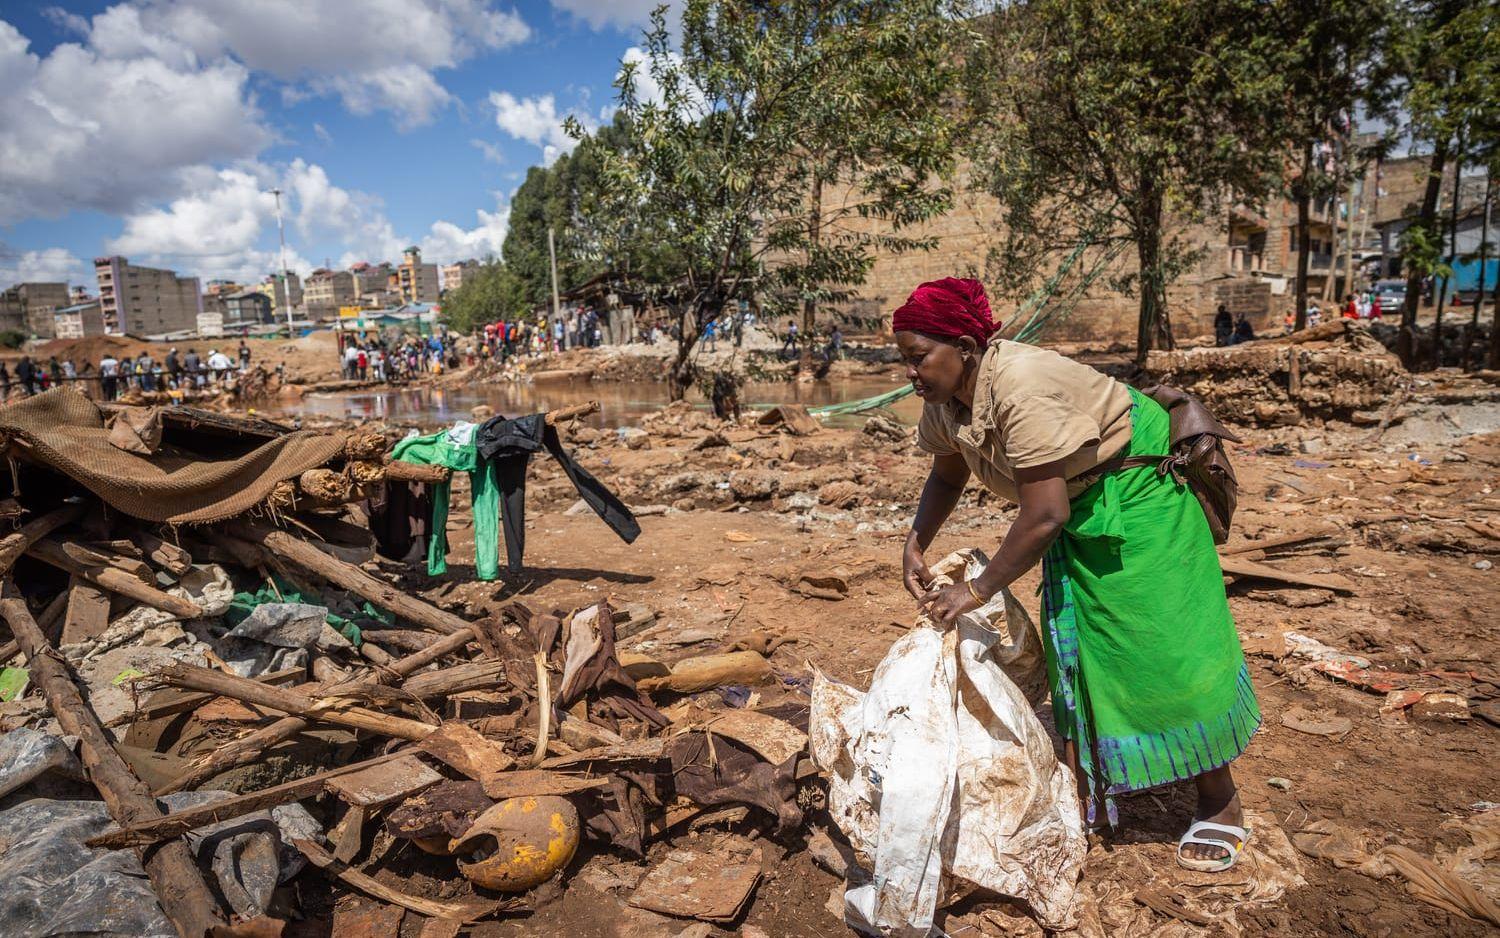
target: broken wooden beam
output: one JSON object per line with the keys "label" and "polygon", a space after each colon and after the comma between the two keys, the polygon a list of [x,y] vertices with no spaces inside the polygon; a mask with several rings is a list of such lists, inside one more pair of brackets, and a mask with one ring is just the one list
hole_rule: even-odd
{"label": "broken wooden beam", "polygon": [[443,466],[426,465],[388,458],[384,465],[384,480],[389,481],[400,481],[433,484],[448,482],[451,477],[451,470]]}
{"label": "broken wooden beam", "polygon": [[34,544],[58,528],[81,517],[85,508],[81,503],[62,507],[39,517],[24,525],[18,530],[0,539],[0,575],[8,572],[18,558]]}
{"label": "broken wooden beam", "polygon": [[65,544],[44,538],[33,544],[26,550],[26,554],[72,574],[80,576],[103,588],[183,619],[200,618],[204,610],[199,604],[142,583],[140,579],[114,566],[87,563],[76,559]]}
{"label": "broken wooden beam", "polygon": [[415,675],[402,683],[402,688],[420,698],[442,697],[465,691],[488,688],[508,683],[506,671],[506,662],[498,660],[481,660]]}
{"label": "broken wooden beam", "polygon": [[1342,532],[1336,525],[1325,525],[1312,530],[1255,541],[1245,541],[1219,548],[1220,555],[1235,555],[1269,550],[1337,537]]}
{"label": "broken wooden beam", "polygon": [[174,576],[180,577],[188,573],[192,566],[193,560],[188,551],[163,539],[148,531],[138,529],[130,532],[130,540],[152,561]]}
{"label": "broken wooden beam", "polygon": [[1268,565],[1234,556],[1220,556],[1220,563],[1223,573],[1232,576],[1250,577],[1275,581],[1301,586],[1325,589],[1342,593],[1351,594],[1355,592],[1352,584],[1341,578],[1311,574],[1305,574],[1282,570]]}
{"label": "broken wooden beam", "polygon": [[364,708],[349,706],[334,700],[313,698],[297,692],[259,683],[249,679],[180,662],[172,662],[153,675],[166,684],[211,693],[307,719],[338,724],[382,735],[420,741],[436,729],[432,725]]}
{"label": "broken wooden beam", "polygon": [[328,770],[237,797],[188,808],[98,835],[85,842],[86,846],[115,849],[132,846],[144,846],[177,837],[199,828],[286,804],[321,793],[329,779],[396,759],[411,756],[409,750],[384,755]]}
{"label": "broken wooden beam", "polygon": [[447,634],[467,630],[469,623],[370,575],[358,567],[327,554],[314,545],[283,530],[258,523],[241,520],[231,525],[230,530],[234,536],[267,550],[284,560],[320,577],[422,627]]}
{"label": "broken wooden beam", "polygon": [[[62,657],[48,643],[20,597],[7,582],[6,594],[0,600],[0,615],[6,620],[27,658],[33,680],[40,687],[64,733],[78,737],[80,755],[91,782],[99,792],[114,820],[123,826],[162,820],[162,815],[150,793],[117,752],[93,711],[84,701]],[[141,858],[161,908],[183,938],[201,938],[224,920],[187,844],[171,835],[171,842]]]}

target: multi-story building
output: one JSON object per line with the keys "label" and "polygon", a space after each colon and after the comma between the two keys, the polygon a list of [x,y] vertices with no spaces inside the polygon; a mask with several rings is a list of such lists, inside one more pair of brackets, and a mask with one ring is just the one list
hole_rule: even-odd
{"label": "multi-story building", "polygon": [[462,286],[466,277],[472,277],[480,266],[478,261],[471,259],[442,266],[440,271],[441,275],[441,289],[445,292],[458,289]]}
{"label": "multi-story building", "polygon": [[263,289],[271,299],[276,314],[285,317],[288,307],[299,311],[304,303],[304,291],[299,277],[295,272],[287,271],[283,273],[273,273],[264,280]]}
{"label": "multi-story building", "polygon": [[389,261],[375,266],[366,262],[360,262],[350,267],[349,272],[354,277],[355,299],[363,305],[370,305],[365,301],[368,296],[383,293],[390,289],[390,283],[397,277]]}
{"label": "multi-story building", "polygon": [[197,315],[203,311],[199,278],[179,277],[174,271],[128,264],[126,257],[118,256],[96,258],[95,265],[99,288],[99,298],[106,331],[141,336],[194,331],[197,327]]}
{"label": "multi-story building", "polygon": [[437,303],[440,297],[438,268],[436,264],[425,264],[421,262],[420,249],[413,245],[403,252],[403,264],[397,269],[398,279],[398,291],[404,303]]}
{"label": "multi-story building", "polygon": [[27,282],[14,285],[0,294],[0,330],[27,332],[43,337],[52,337],[51,312],[57,308],[67,306],[70,302],[68,286],[64,283],[48,282]]}
{"label": "multi-story building", "polygon": [[85,302],[66,306],[56,309],[52,315],[54,336],[61,339],[90,337],[104,334],[104,320],[100,300],[94,299]]}
{"label": "multi-story building", "polygon": [[205,337],[216,337],[242,333],[246,327],[263,325],[275,322],[276,316],[269,293],[258,288],[232,293],[222,293],[215,297],[212,305],[205,303],[205,311],[198,318],[198,333]]}
{"label": "multi-story building", "polygon": [[356,279],[354,274],[348,271],[338,271],[319,268],[312,273],[304,284],[303,299],[307,314],[311,317],[335,312],[341,306],[353,305],[356,298]]}

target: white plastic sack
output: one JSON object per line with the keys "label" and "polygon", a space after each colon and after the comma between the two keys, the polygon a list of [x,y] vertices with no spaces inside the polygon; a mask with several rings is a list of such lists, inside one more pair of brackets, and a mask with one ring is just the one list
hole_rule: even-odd
{"label": "white plastic sack", "polygon": [[[879,935],[924,936],[931,934],[934,914],[947,877],[1026,901],[1046,929],[1072,927],[1073,896],[1087,848],[1072,773],[1057,761],[1050,740],[1023,693],[1000,664],[1029,666],[1021,682],[1034,685],[1041,660],[1037,634],[1019,604],[1008,593],[962,618],[948,635],[921,625],[896,641],[877,669],[866,693],[816,674],[809,733],[813,761],[830,776],[829,811],[856,850],[874,864],[871,882],[846,891],[846,921],[852,928]],[[962,570],[966,562],[972,576],[985,562],[976,551],[944,560],[934,572]],[[1004,643],[994,625],[1004,618],[1011,641]]]}

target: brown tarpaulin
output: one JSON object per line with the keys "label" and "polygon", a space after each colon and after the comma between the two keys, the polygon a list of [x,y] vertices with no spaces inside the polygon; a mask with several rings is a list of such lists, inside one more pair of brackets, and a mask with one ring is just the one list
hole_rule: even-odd
{"label": "brown tarpaulin", "polygon": [[74,479],[120,512],[148,521],[178,523],[216,521],[235,516],[263,502],[277,482],[298,477],[305,470],[320,466],[342,453],[344,435],[307,431],[294,432],[268,441],[236,457],[216,456],[211,453],[187,453],[167,446],[150,457],[125,452],[110,443],[103,414],[93,402],[72,389],[56,389],[0,408],[0,437],[22,441],[27,456]]}

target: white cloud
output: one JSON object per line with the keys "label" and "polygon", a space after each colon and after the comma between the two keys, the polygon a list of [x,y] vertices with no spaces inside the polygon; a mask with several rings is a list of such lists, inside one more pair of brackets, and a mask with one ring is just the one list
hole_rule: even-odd
{"label": "white cloud", "polygon": [[[577,142],[566,133],[563,123],[568,114],[558,112],[554,96],[547,94],[532,98],[519,98],[508,92],[490,92],[489,102],[495,109],[497,127],[512,137],[542,147],[544,165],[551,165],[561,154],[571,152]],[[597,125],[587,114],[575,114],[585,128],[591,130]]]}
{"label": "white cloud", "polygon": [[272,139],[247,89],[248,71],[230,59],[200,67],[186,48],[155,40],[130,46],[122,37],[103,34],[107,46],[121,55],[74,43],[61,44],[44,58],[29,51],[29,43],[10,23],[0,25],[0,130],[0,225],[29,217],[58,215],[77,207],[115,213],[178,190],[183,170],[252,156]]}
{"label": "white cloud", "polygon": [[57,6],[43,8],[42,15],[50,21],[62,31],[86,37],[89,29],[89,21],[83,16],[69,12]]}
{"label": "white cloud", "polygon": [[424,124],[453,99],[433,73],[457,65],[483,51],[506,48],[526,41],[533,33],[518,12],[493,8],[489,0],[141,0],[112,7],[93,21],[95,34],[116,15],[120,22],[108,23],[117,43],[148,46],[160,36],[182,45],[206,62],[229,56],[251,69],[289,83],[303,83],[315,93],[339,95],[347,109],[357,114],[389,110],[403,129]]}
{"label": "white cloud", "polygon": [[95,280],[92,267],[71,252],[61,247],[55,247],[38,250],[16,251],[0,242],[0,288],[6,288],[20,282],[65,282],[77,285],[92,286]]}
{"label": "white cloud", "polygon": [[506,162],[505,154],[499,145],[480,139],[471,139],[469,143],[480,151],[486,161],[502,165]]}
{"label": "white cloud", "polygon": [[[606,27],[628,29],[648,25],[651,12],[665,0],[552,0],[553,6],[572,14],[597,30]],[[668,22],[676,23],[680,2],[669,2]]]}
{"label": "white cloud", "polygon": [[288,237],[288,266],[305,276],[314,266],[295,249],[298,241],[334,242],[353,258],[393,259],[408,242],[398,237],[375,197],[333,185],[323,167],[298,159],[279,169],[260,162],[248,162],[215,172],[191,174],[190,191],[165,206],[128,215],[121,235],[105,243],[107,252],[125,254],[140,263],[161,264],[194,275],[256,281],[280,266],[272,186],[282,188],[282,205]]}
{"label": "white cloud", "polygon": [[501,202],[493,213],[480,210],[476,213],[479,224],[471,229],[466,229],[447,221],[439,221],[432,224],[428,235],[421,242],[424,260],[436,263],[446,263],[473,258],[482,259],[489,255],[499,256],[508,227],[510,208],[508,203]]}

